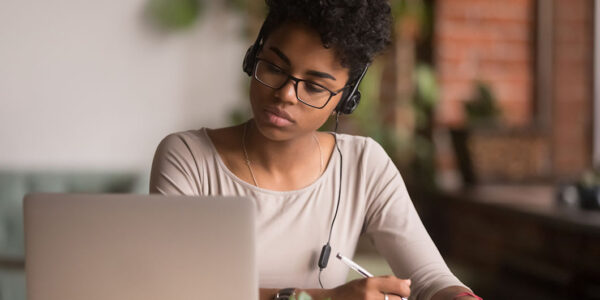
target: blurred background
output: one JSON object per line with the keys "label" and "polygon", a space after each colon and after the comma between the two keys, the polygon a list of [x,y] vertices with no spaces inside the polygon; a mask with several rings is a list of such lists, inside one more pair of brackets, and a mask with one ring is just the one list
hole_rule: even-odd
{"label": "blurred background", "polygon": [[[341,132],[370,136],[382,144],[399,168],[423,222],[453,272],[484,299],[600,299],[600,176],[596,168],[600,162],[600,63],[596,60],[600,42],[600,4],[591,0],[391,0],[395,20],[393,45],[374,62],[361,86],[363,100],[354,115],[342,117]],[[70,0],[31,2],[3,0],[0,18],[0,299],[25,299],[21,197],[30,192],[147,193],[151,159],[160,140],[170,132],[237,124],[250,116],[247,100],[248,79],[240,70],[246,48],[253,42],[266,11],[263,0],[138,0],[85,2]],[[356,255],[357,261],[378,275],[391,272],[367,240],[361,240]],[[322,130],[333,130],[329,123]]]}

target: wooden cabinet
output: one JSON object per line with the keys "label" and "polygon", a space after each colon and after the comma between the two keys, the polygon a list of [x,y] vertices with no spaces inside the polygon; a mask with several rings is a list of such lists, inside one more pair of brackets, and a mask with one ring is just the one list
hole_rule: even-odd
{"label": "wooden cabinet", "polygon": [[487,186],[442,196],[438,201],[440,210],[439,237],[438,244],[446,259],[469,266],[481,280],[474,289],[481,290],[487,300],[492,299],[600,299],[600,212],[560,206],[555,200],[553,187],[540,186]]}

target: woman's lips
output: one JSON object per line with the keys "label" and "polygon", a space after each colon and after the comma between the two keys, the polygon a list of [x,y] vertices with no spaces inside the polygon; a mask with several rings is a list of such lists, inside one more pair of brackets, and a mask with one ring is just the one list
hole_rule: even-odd
{"label": "woman's lips", "polygon": [[267,111],[282,118],[286,119],[291,122],[293,123],[295,122],[288,112],[275,106],[268,106],[264,108]]}
{"label": "woman's lips", "polygon": [[270,110],[265,109],[264,111],[266,115],[267,119],[268,122],[273,125],[280,127],[289,126],[289,125],[293,124],[293,122],[287,118],[284,117],[279,113],[274,112]]}

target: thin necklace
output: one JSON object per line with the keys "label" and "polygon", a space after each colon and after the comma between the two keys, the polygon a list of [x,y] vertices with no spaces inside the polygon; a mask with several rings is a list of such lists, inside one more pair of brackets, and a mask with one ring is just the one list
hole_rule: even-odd
{"label": "thin necklace", "polygon": [[[242,147],[244,152],[245,160],[246,163],[251,174],[253,180],[256,187],[259,187],[258,183],[252,169],[251,165],[246,148],[245,141],[247,131],[248,123],[250,122],[246,122],[244,126],[244,129],[242,139]],[[322,172],[323,168],[323,160],[321,146],[319,141],[315,134],[313,132],[313,138],[316,142],[318,147],[320,160],[320,165],[319,176]]]}

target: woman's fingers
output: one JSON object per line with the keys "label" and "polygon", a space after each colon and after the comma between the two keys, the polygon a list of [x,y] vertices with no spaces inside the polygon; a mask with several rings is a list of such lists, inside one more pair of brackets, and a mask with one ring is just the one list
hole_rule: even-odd
{"label": "woman's fingers", "polygon": [[[369,278],[368,281],[372,281],[366,284],[373,287],[375,291],[378,291],[383,294],[384,293],[388,294],[388,299],[395,299],[390,296],[410,297],[410,285],[411,283],[409,279],[400,279],[394,276],[384,276],[382,277],[377,277]],[[382,296],[381,299],[385,299]]]}
{"label": "woman's fingers", "polygon": [[[401,296],[391,295],[393,294],[388,294],[388,300],[400,300],[408,298],[406,297],[402,298]],[[384,299],[383,297],[382,299]]]}
{"label": "woman's fingers", "polygon": [[388,300],[400,300],[402,296],[406,298],[410,296],[410,280],[405,280],[397,278],[394,276],[384,276],[382,277],[374,277],[354,280],[331,290],[331,298],[335,300],[341,299],[346,300],[385,300],[385,292],[388,296]]}

